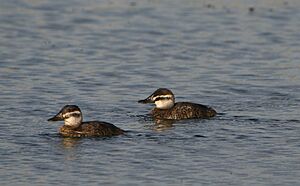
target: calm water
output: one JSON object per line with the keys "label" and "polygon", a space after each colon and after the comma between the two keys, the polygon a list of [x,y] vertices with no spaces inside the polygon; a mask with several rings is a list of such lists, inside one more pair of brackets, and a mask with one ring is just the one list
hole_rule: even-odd
{"label": "calm water", "polygon": [[[300,178],[300,83],[300,3],[295,0],[283,1],[239,1],[235,0],[213,1],[167,1],[151,0],[147,1],[87,0],[44,1],[26,0],[1,0],[0,12],[0,185],[198,185],[300,185]],[[190,101],[210,105],[221,114],[211,120],[188,120],[170,124],[155,124],[147,115],[152,105],[138,105],[137,100],[144,98],[160,87],[168,87],[175,93],[177,101]],[[57,136],[57,129],[63,123],[47,123],[47,119],[61,109],[64,104],[78,104],[83,111],[85,120],[101,120],[110,122],[130,132],[124,136],[109,138],[66,139]],[[249,12],[248,7],[254,7],[254,12]]]}

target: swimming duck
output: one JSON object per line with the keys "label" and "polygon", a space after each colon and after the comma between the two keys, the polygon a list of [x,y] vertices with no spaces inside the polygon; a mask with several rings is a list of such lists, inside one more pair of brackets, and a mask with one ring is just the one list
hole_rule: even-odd
{"label": "swimming duck", "polygon": [[111,136],[120,135],[124,133],[125,131],[119,128],[112,124],[106,122],[100,121],[93,121],[83,122],[82,112],[81,111],[79,107],[75,105],[65,105],[60,111],[60,112],[53,117],[47,120],[50,121],[64,121],[64,126],[60,127],[59,132],[62,136],[67,137],[97,137],[95,136],[102,137],[107,137]]}
{"label": "swimming duck", "polygon": [[204,118],[209,118],[215,116],[217,113],[214,109],[204,105],[194,103],[186,102],[179,102],[175,103],[175,97],[171,90],[170,90],[166,88],[160,88],[150,95],[150,96],[143,100],[139,100],[138,103],[142,103],[145,104],[150,103],[154,103],[156,106],[150,113],[154,118],[159,119],[166,119],[179,120],[183,119]]}

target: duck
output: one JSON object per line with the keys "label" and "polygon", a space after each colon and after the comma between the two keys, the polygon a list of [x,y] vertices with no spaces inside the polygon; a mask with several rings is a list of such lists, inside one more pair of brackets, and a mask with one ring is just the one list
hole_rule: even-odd
{"label": "duck", "polygon": [[138,103],[146,104],[150,103],[155,104],[155,107],[151,110],[150,114],[153,118],[157,119],[161,119],[180,120],[185,119],[210,118],[216,116],[217,112],[212,108],[205,105],[195,103],[187,102],[175,102],[175,97],[171,90],[166,88],[160,88],[155,91],[149,96],[145,99],[141,100],[138,101]]}
{"label": "duck", "polygon": [[125,131],[110,123],[102,121],[89,121],[83,122],[83,117],[82,113],[80,109],[77,105],[65,105],[56,115],[48,119],[48,121],[64,121],[64,125],[59,128],[59,134],[64,137],[109,137],[119,135],[121,135],[125,133]]}

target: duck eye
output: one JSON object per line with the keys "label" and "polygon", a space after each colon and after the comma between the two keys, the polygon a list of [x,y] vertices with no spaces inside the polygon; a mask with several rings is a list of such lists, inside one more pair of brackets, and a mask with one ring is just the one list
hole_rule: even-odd
{"label": "duck eye", "polygon": [[66,118],[75,117],[80,117],[80,114],[76,113],[73,113],[68,115],[67,114]]}
{"label": "duck eye", "polygon": [[78,112],[71,112],[73,113],[68,113],[64,115],[64,118],[67,119],[71,117],[80,117],[80,113]]}
{"label": "duck eye", "polygon": [[169,100],[171,98],[169,97],[157,97],[153,100],[156,101],[165,100]]}

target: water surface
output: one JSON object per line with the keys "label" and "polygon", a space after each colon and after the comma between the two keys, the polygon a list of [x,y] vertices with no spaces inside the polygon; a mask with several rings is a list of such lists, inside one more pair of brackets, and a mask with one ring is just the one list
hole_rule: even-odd
{"label": "water surface", "polygon": [[[15,0],[1,2],[0,11],[0,157],[0,185],[193,185],[299,185],[300,167],[300,128],[299,124],[300,80],[300,33],[300,3],[294,0],[284,1],[178,1],[99,1],[95,0],[81,1],[74,0],[52,1]],[[177,101],[189,101],[210,105],[220,113],[217,117],[207,120],[189,120],[157,125],[146,115],[153,106],[137,104],[137,100],[144,98],[160,87],[172,88]],[[104,120],[130,131],[127,135],[108,138],[65,139],[58,136],[57,129],[63,123],[47,123],[47,119],[60,110],[64,104],[76,104],[82,109],[85,120]],[[250,6],[254,8],[253,12],[249,11]]]}

